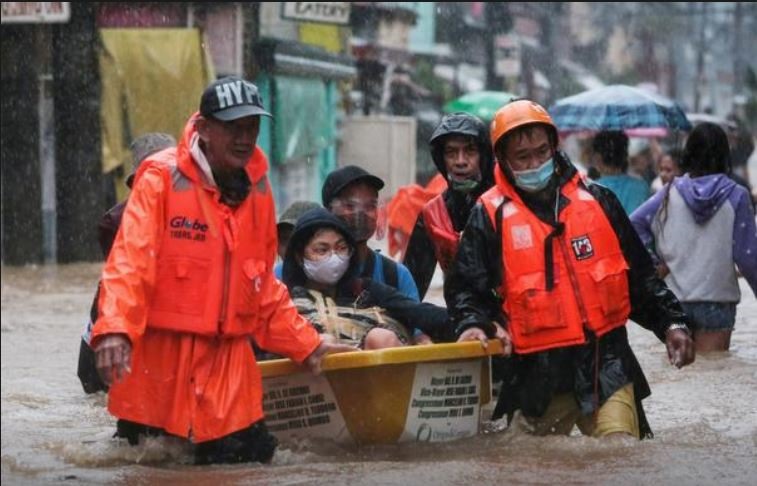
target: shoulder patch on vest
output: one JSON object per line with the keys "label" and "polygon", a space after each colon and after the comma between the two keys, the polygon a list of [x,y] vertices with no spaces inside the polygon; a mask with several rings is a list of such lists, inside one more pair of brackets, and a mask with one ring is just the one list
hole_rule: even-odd
{"label": "shoulder patch on vest", "polygon": [[511,201],[510,201],[502,207],[502,215],[503,219],[510,217],[518,213],[518,210],[516,205]]}
{"label": "shoulder patch on vest", "polygon": [[528,225],[517,225],[511,227],[511,234],[513,242],[513,248],[516,250],[531,248],[533,247],[533,239],[531,227]]}
{"label": "shoulder patch on vest", "polygon": [[579,237],[571,239],[571,245],[577,260],[584,260],[592,257],[594,253],[592,244],[588,235],[584,235]]}

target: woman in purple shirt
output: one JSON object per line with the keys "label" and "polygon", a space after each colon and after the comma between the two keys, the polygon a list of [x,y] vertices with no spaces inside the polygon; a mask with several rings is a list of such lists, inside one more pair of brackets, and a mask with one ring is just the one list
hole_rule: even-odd
{"label": "woman in purple shirt", "polygon": [[713,123],[702,123],[693,130],[686,143],[681,163],[685,175],[675,178],[631,215],[632,223],[658,264],[658,269],[691,318],[697,352],[729,350],[731,334],[735,323],[736,305],[741,298],[736,267],[757,296],[757,234],[754,211],[748,192],[729,177],[731,171],[728,139],[722,128]]}

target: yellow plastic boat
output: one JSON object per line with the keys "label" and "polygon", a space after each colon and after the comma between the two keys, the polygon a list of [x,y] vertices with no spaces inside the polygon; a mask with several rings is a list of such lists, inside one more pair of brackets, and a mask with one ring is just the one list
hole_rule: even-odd
{"label": "yellow plastic boat", "polygon": [[261,362],[264,392],[263,403],[267,427],[283,442],[321,438],[343,443],[372,444],[407,442],[439,442],[474,436],[480,431],[481,407],[491,401],[490,355],[501,353],[501,343],[491,340],[486,350],[476,341],[472,342],[427,345],[333,354],[325,357],[321,376],[314,376],[307,370],[286,359]]}

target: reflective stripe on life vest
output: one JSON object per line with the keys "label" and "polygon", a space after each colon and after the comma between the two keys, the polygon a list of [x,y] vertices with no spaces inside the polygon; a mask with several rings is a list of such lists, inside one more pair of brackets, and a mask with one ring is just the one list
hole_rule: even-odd
{"label": "reflective stripe on life vest", "polygon": [[442,195],[439,194],[425,204],[422,210],[426,231],[433,244],[435,255],[443,271],[447,272],[456,254],[459,242],[460,235],[454,228]]}

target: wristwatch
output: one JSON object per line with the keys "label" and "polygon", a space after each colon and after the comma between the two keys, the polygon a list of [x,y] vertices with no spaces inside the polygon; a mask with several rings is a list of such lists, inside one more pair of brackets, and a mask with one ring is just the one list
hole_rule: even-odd
{"label": "wristwatch", "polygon": [[670,324],[666,330],[666,334],[671,331],[674,330],[679,329],[684,330],[690,337],[691,335],[691,331],[688,326],[684,323],[679,322],[675,322]]}

